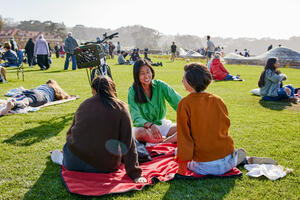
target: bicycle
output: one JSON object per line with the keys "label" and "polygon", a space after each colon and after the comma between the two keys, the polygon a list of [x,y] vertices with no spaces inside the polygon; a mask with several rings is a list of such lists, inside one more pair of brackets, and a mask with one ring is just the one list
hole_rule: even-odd
{"label": "bicycle", "polygon": [[107,33],[103,34],[103,40],[101,40],[94,42],[89,42],[81,43],[82,46],[78,47],[80,48],[75,49],[74,53],[76,57],[77,65],[79,69],[84,68],[86,68],[86,70],[88,78],[90,85],[95,76],[102,75],[106,75],[112,78],[112,76],[110,68],[106,61],[105,46],[104,48],[103,42],[110,39],[110,40],[116,37],[118,37],[118,32],[117,32],[107,36]]}

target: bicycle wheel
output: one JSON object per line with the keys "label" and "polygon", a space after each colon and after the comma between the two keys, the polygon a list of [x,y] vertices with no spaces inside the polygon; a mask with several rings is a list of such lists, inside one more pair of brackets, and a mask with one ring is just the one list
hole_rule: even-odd
{"label": "bicycle wheel", "polygon": [[93,68],[91,74],[91,81],[93,81],[95,77],[101,75],[102,74],[101,70],[99,70],[98,66],[97,68]]}
{"label": "bicycle wheel", "polygon": [[107,75],[113,80],[110,67],[107,65]]}

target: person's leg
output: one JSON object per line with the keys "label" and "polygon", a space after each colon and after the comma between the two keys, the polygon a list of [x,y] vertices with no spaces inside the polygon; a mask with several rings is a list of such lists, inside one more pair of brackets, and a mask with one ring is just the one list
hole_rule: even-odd
{"label": "person's leg", "polygon": [[50,65],[49,64],[49,60],[48,55],[43,55],[43,60],[45,68],[45,69],[49,69]]}
{"label": "person's leg", "polygon": [[162,142],[165,143],[176,143],[177,141],[177,127],[176,125],[172,125],[168,132],[166,136],[166,139]]}
{"label": "person's leg", "polygon": [[7,82],[6,75],[6,71],[5,67],[0,66],[0,72],[1,78],[4,84],[5,83]]}
{"label": "person's leg", "polygon": [[156,138],[154,137],[152,132],[151,129],[147,129],[142,127],[134,127],[134,131],[133,133],[137,141],[138,140],[140,142],[157,143],[162,142],[163,138]]}
{"label": "person's leg", "polygon": [[33,107],[37,107],[45,104],[48,102],[45,96],[40,92],[36,90],[32,89],[33,90],[26,90],[22,92],[26,97],[27,97],[29,106]]}
{"label": "person's leg", "polygon": [[64,68],[64,70],[68,70],[69,63],[70,55],[69,53],[66,53],[66,58]]}
{"label": "person's leg", "polygon": [[236,166],[235,161],[235,155],[232,153],[225,157],[214,161],[206,162],[198,162],[192,161],[188,163],[188,168],[198,174],[205,175],[221,175],[229,171],[234,167]]}
{"label": "person's leg", "polygon": [[45,69],[43,59],[43,55],[37,55],[37,63],[41,70]]}
{"label": "person's leg", "polygon": [[66,144],[65,144],[63,148],[63,164],[68,170],[73,171],[81,171],[95,173],[109,173],[115,171],[115,170],[100,171],[95,168],[79,158],[70,151]]}
{"label": "person's leg", "polygon": [[233,76],[230,74],[229,74],[223,79],[226,80],[234,80],[234,76]]}
{"label": "person's leg", "polygon": [[76,56],[75,55],[71,55],[72,57],[72,70],[76,70],[77,65]]}

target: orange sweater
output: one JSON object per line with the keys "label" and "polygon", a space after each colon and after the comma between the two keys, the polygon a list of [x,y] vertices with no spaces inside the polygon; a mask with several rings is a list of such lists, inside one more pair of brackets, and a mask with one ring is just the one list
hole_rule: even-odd
{"label": "orange sweater", "polygon": [[233,141],[228,131],[230,125],[230,121],[228,117],[228,112],[226,106],[221,98],[209,93],[191,93],[180,101],[177,111],[177,141],[178,149],[179,173],[184,171],[186,168],[186,162],[193,160],[197,162],[207,162],[217,160],[225,157],[234,151],[234,146]]}

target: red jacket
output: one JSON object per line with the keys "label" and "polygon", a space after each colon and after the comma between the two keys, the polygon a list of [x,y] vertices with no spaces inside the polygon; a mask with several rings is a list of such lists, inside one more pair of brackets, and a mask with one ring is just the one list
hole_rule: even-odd
{"label": "red jacket", "polygon": [[224,79],[229,73],[224,67],[222,63],[221,63],[219,59],[213,59],[212,63],[210,67],[210,72],[215,80],[224,80]]}

